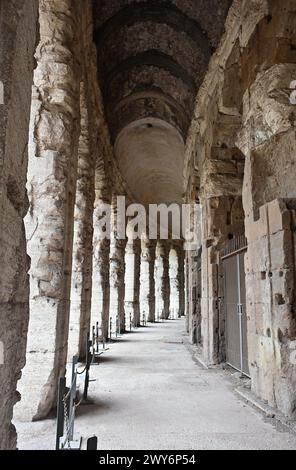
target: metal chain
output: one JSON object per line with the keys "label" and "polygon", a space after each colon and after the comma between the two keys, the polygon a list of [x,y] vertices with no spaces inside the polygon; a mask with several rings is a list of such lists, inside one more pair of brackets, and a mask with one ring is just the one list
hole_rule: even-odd
{"label": "metal chain", "polygon": [[[69,450],[70,448],[70,442],[69,437],[70,433],[69,420],[68,413],[67,400],[65,395],[63,396],[64,414],[64,420],[66,427],[66,440],[68,447]],[[63,445],[64,447],[64,444]]]}

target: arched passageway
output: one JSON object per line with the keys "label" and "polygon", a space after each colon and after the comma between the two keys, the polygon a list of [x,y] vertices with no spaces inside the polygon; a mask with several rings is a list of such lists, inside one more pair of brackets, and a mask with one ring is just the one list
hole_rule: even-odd
{"label": "arched passageway", "polygon": [[[0,449],[16,449],[17,436],[13,420],[24,430],[29,422],[47,418],[56,407],[59,378],[69,374],[73,354],[84,362],[90,334],[94,327],[100,342],[112,342],[119,335],[134,331],[135,343],[122,341],[122,359],[118,359],[120,344],[114,344],[115,363],[128,360],[129,346],[136,362],[146,368],[159,352],[170,355],[174,334],[180,339],[184,326],[200,362],[207,367],[233,366],[248,379],[253,400],[262,400],[286,418],[295,420],[296,399],[295,338],[295,152],[296,8],[294,0],[253,0],[249,3],[242,0],[40,0],[14,1],[0,7],[0,209],[1,213],[0,252],[2,261],[0,280]],[[195,368],[182,348],[179,366],[200,378],[207,375],[210,388],[220,383],[222,403],[225,391],[219,378]],[[200,412],[185,382],[186,405],[194,414],[185,426],[193,425]],[[145,349],[150,332],[153,338],[149,358],[137,357],[133,348]],[[158,374],[154,373],[163,404],[166,398]],[[142,346],[137,328],[147,326]],[[164,341],[165,325],[171,335],[169,342]],[[167,370],[167,357],[158,366]],[[183,373],[170,369],[181,379]]]}

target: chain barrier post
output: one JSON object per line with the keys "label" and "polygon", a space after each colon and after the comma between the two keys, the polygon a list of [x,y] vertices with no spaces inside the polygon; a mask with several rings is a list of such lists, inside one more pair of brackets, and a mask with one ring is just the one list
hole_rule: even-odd
{"label": "chain barrier post", "polygon": [[88,343],[87,356],[86,361],[85,380],[84,391],[83,396],[83,400],[86,401],[87,401],[88,392],[89,382],[89,372],[90,366],[92,359],[91,349],[92,347],[92,341],[89,340],[89,334],[88,336],[88,340],[87,345]]}
{"label": "chain barrier post", "polygon": [[68,436],[70,441],[73,441],[74,431],[75,409],[76,387],[77,389],[77,375],[76,370],[79,358],[76,356],[73,357],[72,367],[72,371],[71,386],[70,393],[69,414],[69,421],[70,423],[69,436]]}
{"label": "chain barrier post", "polygon": [[96,353],[99,354],[99,322],[96,322]]}
{"label": "chain barrier post", "polygon": [[92,328],[92,341],[93,353],[93,357],[95,352],[96,336],[96,330],[94,325]]}
{"label": "chain barrier post", "polygon": [[[81,450],[82,438],[74,442],[74,425],[76,412],[76,408],[81,404],[83,400],[87,400],[87,396],[89,383],[89,370],[94,352],[94,345],[90,339],[90,335],[88,332],[87,339],[86,365],[83,371],[79,372],[77,367],[79,360],[78,356],[73,356],[72,367],[71,384],[70,388],[66,388],[66,377],[61,377],[59,380],[58,394],[57,411],[56,446],[56,450]],[[77,391],[77,376],[85,373],[85,378],[83,398],[77,404],[75,403]],[[90,450],[96,450],[97,444],[97,438],[95,436],[86,442],[89,442]]]}
{"label": "chain barrier post", "polygon": [[65,394],[66,386],[66,378],[62,376],[59,380],[58,394],[57,411],[57,422],[56,443],[56,450],[60,450],[60,440],[63,436],[64,432],[64,411],[63,398]]}
{"label": "chain barrier post", "polygon": [[97,451],[98,441],[98,439],[95,435],[87,440],[87,451]]}

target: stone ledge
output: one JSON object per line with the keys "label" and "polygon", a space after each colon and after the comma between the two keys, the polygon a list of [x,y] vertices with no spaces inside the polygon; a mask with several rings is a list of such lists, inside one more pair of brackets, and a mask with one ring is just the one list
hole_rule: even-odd
{"label": "stone ledge", "polygon": [[264,401],[259,398],[252,392],[243,387],[236,387],[235,391],[244,401],[258,410],[262,413],[269,419],[273,419],[277,422],[286,427],[292,432],[296,434],[296,421],[290,420],[286,417],[279,411],[266,404]]}

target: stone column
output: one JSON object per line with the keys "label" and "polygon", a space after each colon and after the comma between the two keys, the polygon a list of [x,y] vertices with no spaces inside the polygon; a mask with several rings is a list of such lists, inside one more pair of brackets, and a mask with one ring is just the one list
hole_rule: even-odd
{"label": "stone column", "polygon": [[190,255],[189,251],[187,251],[185,261],[185,296],[186,312],[185,310],[186,318],[186,330],[189,335],[190,333],[191,314],[190,305],[190,301],[191,295],[190,297],[191,287],[189,275],[190,273],[190,265],[189,267],[190,259]]}
{"label": "stone column", "polygon": [[179,300],[179,316],[185,316],[185,252],[183,246],[180,246],[177,251],[178,259],[178,280]]}
{"label": "stone column", "polygon": [[131,324],[138,326],[140,322],[139,314],[140,306],[139,300],[140,290],[140,284],[139,280],[140,272],[140,241],[131,239],[127,228],[128,241],[126,245],[125,258],[125,323],[127,331],[129,331]]}
{"label": "stone column", "polygon": [[169,242],[165,240],[157,242],[156,250],[155,271],[156,304],[156,318],[161,317],[159,318],[167,319],[169,318],[170,310],[170,294],[169,271]]}
{"label": "stone column", "polygon": [[179,270],[178,255],[176,249],[172,248],[169,255],[169,269],[170,291],[170,316],[174,319],[178,318],[179,314],[180,305],[179,276],[178,278]]}
{"label": "stone column", "polygon": [[23,417],[34,419],[44,418],[56,404],[58,381],[59,377],[65,374],[69,320],[73,238],[73,226],[79,132],[79,107],[80,65],[73,54],[73,49],[79,54],[77,36],[79,29],[79,18],[72,0],[40,0],[40,40],[36,55],[37,67],[35,71],[31,121],[31,139],[29,151],[28,190],[30,209],[26,221],[26,228],[28,240],[28,252],[31,258],[30,283],[30,317],[26,365],[21,382]]}
{"label": "stone column", "polygon": [[36,38],[38,10],[38,2],[34,0],[25,0],[1,3],[0,38],[1,49],[0,54],[0,215],[0,257],[1,261],[0,278],[0,419],[1,426],[0,437],[0,450],[11,450],[16,448],[16,430],[11,422],[15,403],[21,398],[16,389],[21,372],[25,364],[26,340],[29,317],[29,281],[28,277],[29,261],[26,251],[26,239],[23,220],[28,208],[26,192],[26,180],[28,156],[27,150],[34,57]]}
{"label": "stone column", "polygon": [[93,238],[93,266],[92,289],[91,316],[91,328],[98,322],[101,329],[102,338],[108,339],[109,329],[110,293],[110,284],[109,280],[110,264],[110,250],[111,208],[110,204],[111,200],[108,181],[102,168],[98,166],[95,173],[95,198],[93,220],[94,233]]}
{"label": "stone column", "polygon": [[116,322],[119,318],[120,331],[125,332],[125,312],[124,308],[125,288],[125,255],[126,239],[119,239],[118,222],[119,224],[116,203],[116,198],[113,196],[111,211],[111,230],[110,253],[110,318],[112,321],[112,336],[113,338],[116,331]]}
{"label": "stone column", "polygon": [[141,239],[141,262],[140,285],[140,294],[141,314],[141,318],[145,315],[147,322],[154,322],[156,318],[155,311],[155,281],[154,277],[155,261],[155,242],[145,239]]}
{"label": "stone column", "polygon": [[68,358],[71,362],[73,355],[78,355],[80,359],[84,359],[86,355],[87,340],[87,336],[90,331],[91,303],[92,291],[92,256],[93,226],[94,189],[95,165],[94,130],[91,128],[90,113],[87,102],[85,86],[82,81],[80,100],[81,124],[81,132],[79,141],[78,160],[78,168],[74,222],[73,264],[72,273],[71,300],[71,306],[69,336]]}
{"label": "stone column", "polygon": [[170,305],[171,315],[174,319],[185,315],[185,275],[184,271],[185,267],[185,253],[182,245],[177,245],[170,250],[169,262],[170,282]]}

